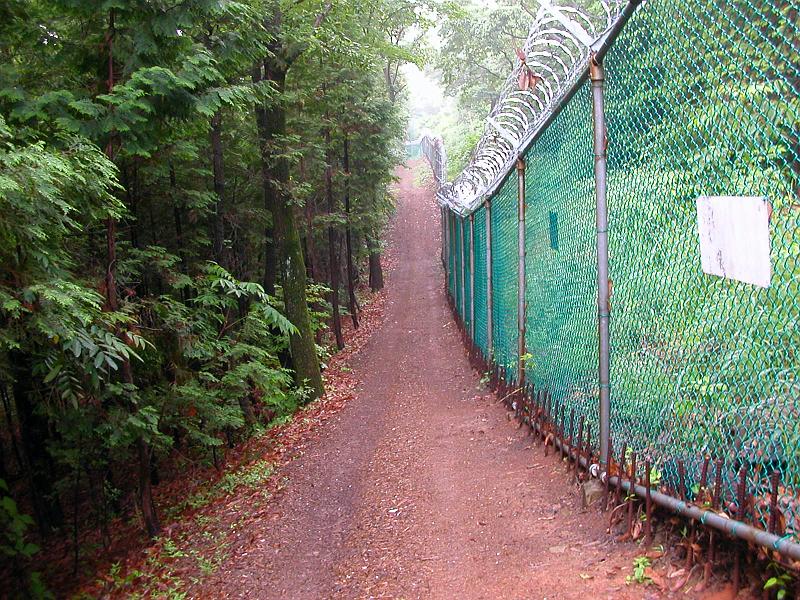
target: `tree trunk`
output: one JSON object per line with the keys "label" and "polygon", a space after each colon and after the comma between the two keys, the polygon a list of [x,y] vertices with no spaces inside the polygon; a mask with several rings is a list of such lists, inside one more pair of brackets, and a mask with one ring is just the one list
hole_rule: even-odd
{"label": "tree trunk", "polygon": [[244,394],[238,398],[239,404],[245,423],[249,428],[256,424],[257,420],[253,406],[248,394]]}
{"label": "tree trunk", "polygon": [[[271,170],[272,150],[270,145],[276,134],[278,125],[273,121],[274,111],[284,112],[283,108],[277,106],[277,101],[268,108],[263,105],[257,105],[255,109],[256,124],[259,136],[259,142],[261,161],[262,190],[264,209],[267,214],[265,218],[271,219],[265,227],[264,234],[263,276],[262,281],[263,288],[267,294],[274,296],[277,272],[277,260],[276,247],[278,243],[275,234],[275,219],[276,205],[278,201],[276,187],[273,183]],[[265,75],[262,71],[262,64],[256,64],[253,68],[251,77],[254,84],[263,80]],[[284,84],[280,82],[281,92]],[[284,72],[282,79],[286,80]],[[285,128],[285,117],[283,129]]]}
{"label": "tree trunk", "polygon": [[328,228],[329,270],[331,292],[332,322],[337,348],[340,350],[344,348],[344,343],[341,326],[341,319],[339,307],[339,283],[340,265],[338,247],[338,232],[332,220],[336,211],[332,180],[332,159],[330,130],[326,128],[324,135],[326,145],[325,189],[329,219]]}
{"label": "tree trunk", "polygon": [[313,198],[309,198],[306,202],[305,209],[306,231],[305,239],[306,241],[306,256],[305,254],[308,275],[312,280],[317,281],[320,276],[316,252],[316,248],[314,238],[314,227],[315,207],[312,202]]}
{"label": "tree trunk", "polygon": [[15,427],[12,413],[11,404],[8,393],[8,389],[5,383],[0,382],[0,396],[2,400],[3,411],[5,414],[11,448],[13,453],[17,468],[17,473],[20,474],[24,472],[25,465],[20,448],[20,444],[17,439],[17,433]]}
{"label": "tree trunk", "polygon": [[129,168],[128,164],[123,164],[120,168],[120,172],[122,187],[124,188],[126,197],[128,210],[132,217],[128,226],[130,237],[131,246],[134,248],[140,248],[138,230],[138,206],[137,197],[133,190],[133,183],[129,172]]}
{"label": "tree trunk", "polygon": [[225,185],[223,155],[223,150],[221,137],[222,133],[222,119],[221,110],[218,110],[211,119],[211,126],[210,137],[212,156],[213,185],[216,198],[214,215],[212,227],[212,254],[215,261],[228,271],[230,267],[226,259],[224,244],[224,203]]}
{"label": "tree trunk", "polygon": [[384,67],[384,71],[385,81],[387,88],[387,93],[389,101],[393,104],[396,102],[396,91],[394,83],[391,72],[391,61],[387,61],[386,65]]}
{"label": "tree trunk", "polygon": [[[137,250],[142,250],[142,237],[139,230],[139,225],[141,217],[141,201],[138,162],[135,156],[130,164],[130,172],[125,164],[120,169],[122,184],[125,191],[126,205],[131,217],[126,224],[129,232],[131,246]],[[150,275],[151,269],[149,265],[144,265],[141,274],[141,281],[135,285],[135,290],[138,297],[142,298],[148,296],[151,279]],[[151,227],[151,234],[155,234]]]}
{"label": "tree trunk", "polygon": [[141,436],[136,441],[138,457],[138,479],[139,501],[143,519],[147,533],[150,538],[156,537],[160,531],[160,527],[152,496],[151,473],[151,449],[148,443]]}
{"label": "tree trunk", "polygon": [[351,230],[351,243],[352,251],[353,271],[352,269],[354,286],[357,289],[361,282],[361,273],[359,267],[359,259],[362,247],[358,233],[359,232]]}
{"label": "tree trunk", "polygon": [[313,249],[314,247],[311,241],[311,227],[308,226],[308,221],[306,221],[306,228],[305,235],[301,237],[303,244],[303,254],[306,258],[306,278],[314,281],[318,280],[314,268],[314,262],[313,258],[314,256]]}
{"label": "tree trunk", "polygon": [[369,253],[369,284],[372,291],[374,292],[378,291],[384,287],[384,283],[380,258],[381,256],[378,250],[371,249]]}
{"label": "tree trunk", "polygon": [[0,479],[8,483],[9,479],[8,474],[6,468],[6,453],[5,444],[1,436],[0,439]]}
{"label": "tree trunk", "polygon": [[324,395],[324,390],[306,299],[305,270],[299,236],[292,208],[288,203],[281,203],[275,209],[275,232],[277,239],[282,240],[281,254],[282,280],[286,313],[288,318],[299,331],[290,337],[292,357],[297,383],[310,386],[312,399]]}
{"label": "tree trunk", "polygon": [[[136,442],[138,454],[139,501],[146,530],[150,537],[155,537],[160,529],[152,497],[150,474],[150,451],[149,446],[143,438],[139,437]],[[116,221],[112,218],[107,218],[106,223],[107,264],[105,280],[107,309],[113,312],[119,309],[116,287],[115,273],[117,261],[116,250]],[[114,13],[112,8],[109,14],[108,51],[108,92],[112,93],[114,84],[113,50],[114,28]],[[125,383],[133,385],[133,377],[129,359],[124,359],[121,366],[122,378]],[[114,158],[113,142],[114,132],[104,151],[112,162]],[[118,329],[116,333],[124,343],[128,337]]]}
{"label": "tree trunk", "polygon": [[[259,123],[259,130],[261,139],[263,184],[267,206],[271,205],[273,224],[272,236],[279,246],[281,277],[286,315],[299,332],[290,336],[290,346],[296,381],[300,384],[311,387],[310,399],[323,396],[324,390],[306,298],[306,276],[301,244],[293,208],[285,192],[289,181],[289,166],[285,155],[272,156],[271,144],[286,133],[286,119],[285,108],[279,101],[275,101],[264,111]],[[265,63],[265,77],[274,83],[278,97],[283,94],[287,67],[269,68],[269,58]]]}
{"label": "tree trunk", "polygon": [[347,135],[345,134],[343,146],[343,164],[345,180],[344,183],[344,199],[346,218],[346,232],[345,236],[347,281],[349,306],[353,325],[356,330],[359,327],[358,316],[358,307],[355,293],[354,272],[351,229],[350,214],[350,199],[349,190],[350,186],[349,143]]}
{"label": "tree trunk", "polygon": [[[183,208],[183,204],[178,197],[179,193],[178,191],[174,166],[170,160],[169,165],[170,190],[173,204],[173,214],[177,251],[180,261],[178,267],[180,271],[183,275],[188,275],[188,259],[184,248],[183,237],[183,225],[182,220]],[[180,293],[182,301],[186,302],[190,293],[186,287],[181,287]]]}

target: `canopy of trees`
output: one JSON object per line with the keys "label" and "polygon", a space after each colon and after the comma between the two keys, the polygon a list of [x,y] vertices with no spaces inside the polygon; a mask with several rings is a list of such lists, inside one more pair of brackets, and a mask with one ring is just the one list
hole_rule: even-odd
{"label": "canopy of trees", "polygon": [[457,176],[466,165],[483,131],[484,119],[492,107],[517,59],[515,49],[524,45],[537,5],[529,0],[500,0],[487,6],[483,3],[469,2],[447,12],[439,29],[439,36],[443,42],[436,55],[435,65],[446,95],[456,99],[454,110],[439,115],[436,123],[430,125],[445,141],[448,158],[448,174],[451,179]]}

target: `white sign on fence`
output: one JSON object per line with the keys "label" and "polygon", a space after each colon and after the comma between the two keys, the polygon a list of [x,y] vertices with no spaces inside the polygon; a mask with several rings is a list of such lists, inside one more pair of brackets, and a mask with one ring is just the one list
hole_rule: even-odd
{"label": "white sign on fence", "polygon": [[769,228],[770,206],[764,197],[730,196],[703,196],[696,199],[702,270],[706,273],[740,281],[765,288],[770,286],[771,276]]}

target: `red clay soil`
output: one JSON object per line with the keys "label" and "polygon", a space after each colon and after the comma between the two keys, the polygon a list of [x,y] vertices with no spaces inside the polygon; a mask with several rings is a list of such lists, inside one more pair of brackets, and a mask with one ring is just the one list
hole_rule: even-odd
{"label": "red clay soil", "polygon": [[635,544],[616,543],[606,531],[606,513],[582,509],[578,492],[555,457],[546,458],[479,381],[479,374],[471,370],[445,298],[439,252],[441,231],[431,190],[414,186],[415,172],[405,167],[397,172],[400,178],[397,211],[391,243],[398,264],[389,279],[385,320],[349,364],[358,383],[355,396],[282,471],[284,486],[258,521],[230,549],[230,559],[189,591],[190,596],[201,598],[626,598],[668,597],[658,585],[625,585],[635,557],[645,552]]}
{"label": "red clay soil", "polygon": [[[480,383],[480,374],[471,369],[444,295],[438,214],[430,189],[415,186],[415,170],[399,168],[398,204],[390,241],[388,291],[373,298],[358,332],[348,332],[348,350],[333,357],[326,373],[327,397],[302,411],[290,422],[249,443],[232,469],[249,474],[249,482],[177,515],[162,537],[143,552],[133,551],[115,568],[81,589],[90,597],[147,597],[341,599],[385,598],[510,599],[699,597],[693,593],[667,591],[687,578],[678,570],[649,572],[655,584],[626,584],[626,577],[633,574],[633,559],[646,551],[635,543],[619,543],[606,531],[608,513],[582,509],[577,488],[557,458],[544,456],[542,448],[510,419],[504,406]],[[262,463],[275,469],[260,479],[251,479]],[[724,588],[708,598],[730,597]]]}

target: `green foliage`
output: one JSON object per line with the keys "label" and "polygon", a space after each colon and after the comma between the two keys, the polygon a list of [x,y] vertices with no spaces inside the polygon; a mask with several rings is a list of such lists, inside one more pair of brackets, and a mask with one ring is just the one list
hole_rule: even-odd
{"label": "green foliage", "polygon": [[633,571],[631,575],[626,576],[626,584],[630,585],[634,583],[647,585],[652,583],[652,578],[647,573],[647,569],[651,566],[651,562],[649,558],[645,556],[639,556],[634,558],[633,563]]}
{"label": "green foliage", "polygon": [[[403,130],[402,77],[387,88],[384,66],[395,72],[403,62],[423,63],[426,49],[410,32],[430,22],[438,2],[371,0],[362,6],[324,1],[191,0],[169,4],[134,0],[8,0],[0,10],[0,264],[0,387],[10,401],[10,420],[35,441],[24,449],[32,472],[17,492],[33,502],[41,530],[67,523],[45,519],[47,505],[75,520],[74,528],[106,531],[110,519],[142,510],[148,471],[155,486],[162,463],[178,468],[189,461],[220,466],[227,446],[284,419],[318,392],[294,378],[297,361],[290,344],[301,324],[288,319],[288,306],[308,304],[320,362],[331,356],[324,339],[332,301],[325,283],[331,267],[321,252],[328,226],[351,231],[357,271],[369,252],[380,250],[382,230],[392,210],[391,186]],[[276,189],[296,220],[311,276],[304,295],[285,296],[297,281],[270,282],[268,257],[284,242],[272,234],[277,209],[264,198],[266,188]],[[332,162],[335,208],[320,210],[327,160]],[[227,487],[259,482],[262,475],[222,477]],[[263,114],[269,127],[285,122],[270,138],[259,126]],[[349,145],[350,170],[346,174],[341,160],[345,138]],[[8,517],[17,529],[30,524],[27,517]],[[350,211],[342,206],[347,191]]]}
{"label": "green foliage", "polygon": [[[173,348],[173,352],[161,359],[169,361],[175,370],[175,381],[161,396],[161,412],[176,416],[163,424],[184,430],[189,438],[205,445],[220,446],[222,441],[214,435],[230,428],[240,428],[245,425],[239,402],[246,397],[275,415],[287,414],[296,406],[293,394],[287,392],[291,382],[290,374],[280,366],[276,353],[286,345],[286,337],[295,329],[273,306],[260,285],[237,280],[216,263],[209,263],[205,268],[205,274],[196,280],[190,306],[164,298],[151,304],[151,315],[161,332],[161,346]],[[247,301],[246,312],[239,312],[239,301]]]}
{"label": "green foliage", "polygon": [[525,3],[502,0],[489,6],[470,2],[447,11],[439,30],[442,44],[435,56],[434,63],[446,95],[456,100],[444,108],[428,126],[442,136],[445,143],[448,160],[448,179],[454,179],[466,165],[483,132],[485,117],[500,92],[508,74],[514,66],[516,60],[515,49],[524,43],[532,17],[524,9]]}
{"label": "green foliage", "polygon": [[26,541],[26,530],[35,524],[33,520],[29,515],[19,513],[16,503],[8,494],[8,487],[4,480],[0,479],[0,524],[3,534],[3,542],[0,546],[0,552],[7,558],[13,558],[18,557],[29,558],[39,551],[39,546]]}
{"label": "green foliage", "polygon": [[261,460],[234,471],[226,473],[221,479],[212,485],[203,488],[189,496],[173,509],[175,513],[188,507],[195,510],[201,508],[226,495],[233,493],[243,487],[254,490],[259,489],[273,473],[274,466],[267,461]]}
{"label": "green foliage", "polygon": [[794,580],[792,574],[787,571],[777,563],[771,562],[768,566],[768,570],[774,573],[763,585],[763,590],[770,590],[770,593],[775,592],[775,597],[779,600],[783,600],[788,597],[791,590],[791,585]]}

